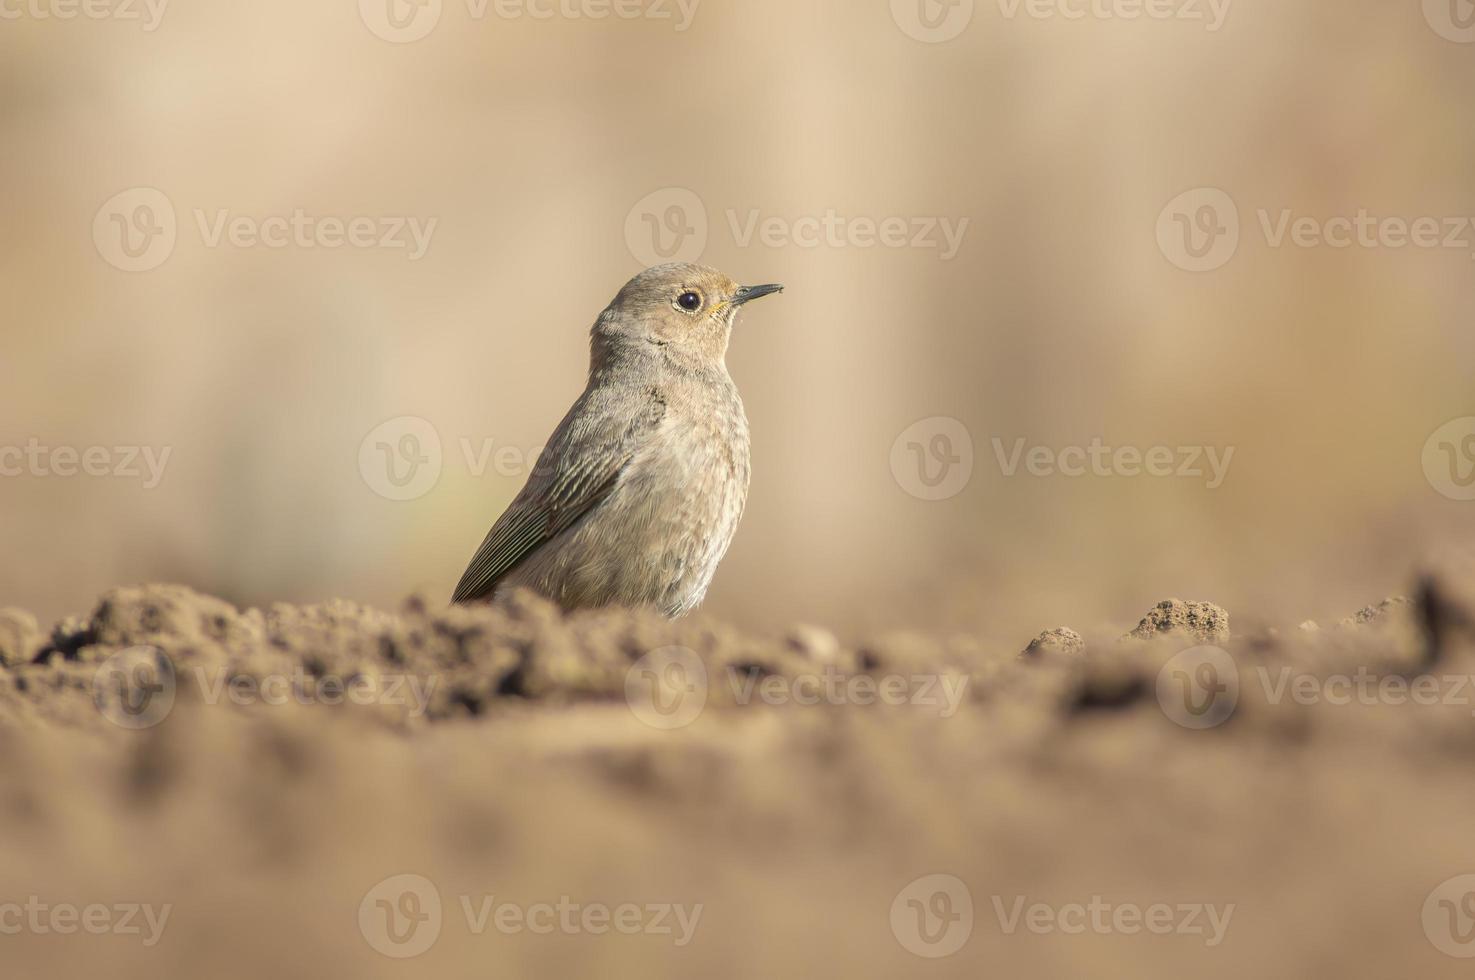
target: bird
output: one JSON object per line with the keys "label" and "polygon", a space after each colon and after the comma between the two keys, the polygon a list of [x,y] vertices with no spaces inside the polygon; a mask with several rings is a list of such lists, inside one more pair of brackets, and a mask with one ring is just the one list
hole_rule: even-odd
{"label": "bird", "polygon": [[750,430],[743,403],[724,361],[738,313],[752,300],[783,291],[779,284],[743,286],[712,267],[673,262],[646,269],[628,281],[593,323],[587,384],[542,451],[523,489],[491,528],[454,590],[453,604],[496,603],[524,587],[569,610],[607,606],[650,607],[673,619],[699,607],[733,538],[746,505],[750,479]]}

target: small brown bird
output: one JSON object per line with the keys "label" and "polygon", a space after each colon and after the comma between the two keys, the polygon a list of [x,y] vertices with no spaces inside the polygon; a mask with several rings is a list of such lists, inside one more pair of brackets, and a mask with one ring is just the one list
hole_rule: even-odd
{"label": "small brown bird", "polygon": [[551,437],[525,487],[491,529],[453,594],[457,604],[496,599],[521,586],[532,589],[568,609],[608,605],[652,606],[675,618],[699,605],[733,537],[746,503],[750,471],[749,430],[744,408],[724,361],[734,320],[744,303],[783,290],[779,285],[741,286],[714,269],[682,262],[648,269],[629,281],[596,320],[591,333],[591,363],[587,387]]}

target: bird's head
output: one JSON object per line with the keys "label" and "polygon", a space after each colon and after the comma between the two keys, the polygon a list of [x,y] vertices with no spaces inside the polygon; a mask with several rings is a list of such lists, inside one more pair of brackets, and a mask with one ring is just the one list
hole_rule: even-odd
{"label": "bird's head", "polygon": [[628,282],[600,316],[594,327],[595,359],[619,349],[648,348],[682,362],[720,364],[725,355],[731,330],[741,308],[750,301],[783,290],[781,285],[742,286],[716,269],[688,263],[675,263],[646,269]]}

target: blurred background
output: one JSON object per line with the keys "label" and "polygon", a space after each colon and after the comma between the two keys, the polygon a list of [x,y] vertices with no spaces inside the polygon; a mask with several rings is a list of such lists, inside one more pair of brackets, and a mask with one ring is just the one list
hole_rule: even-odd
{"label": "blurred background", "polygon": [[[1127,626],[1166,595],[1217,601],[1244,623],[1337,617],[1404,588],[1424,552],[1475,530],[1475,403],[1475,182],[1475,11],[1466,0],[1248,0],[1142,5],[914,0],[643,0],[474,0],[101,4],[86,15],[55,0],[0,4],[0,289],[7,298],[0,386],[0,601],[50,618],[86,610],[114,584],[175,580],[243,605],[346,597],[388,605],[415,591],[442,600],[584,382],[589,324],[629,275],[658,260],[700,259],[745,282],[786,282],[789,291],[746,312],[728,358],[752,420],[755,473],[746,517],[705,610],[758,630],[819,621],[849,635],[877,627],[952,629],[1019,643],[1048,625]],[[1119,455],[1101,472],[1065,475],[1095,443],[1116,450],[1171,450],[1173,475],[1150,475]],[[1420,218],[1436,219],[1438,234],[1408,241]]]}

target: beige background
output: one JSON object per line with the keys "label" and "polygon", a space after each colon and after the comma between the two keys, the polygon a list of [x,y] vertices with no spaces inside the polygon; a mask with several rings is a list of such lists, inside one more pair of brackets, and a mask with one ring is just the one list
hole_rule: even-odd
{"label": "beige background", "polygon": [[[1437,494],[1420,465],[1426,439],[1447,420],[1473,414],[1472,249],[1271,247],[1257,215],[1475,216],[1474,49],[1431,28],[1438,2],[1236,2],[1218,32],[1197,21],[1009,17],[982,1],[959,37],[933,44],[909,36],[885,1],[704,0],[685,32],[668,20],[473,18],[463,2],[447,2],[429,36],[407,44],[376,37],[353,2],[259,1],[244,5],[174,3],[153,32],[120,20],[0,20],[0,181],[5,204],[0,285],[7,302],[0,372],[0,445],[171,447],[165,480],[25,475],[0,479],[0,602],[52,616],[89,609],[99,591],[119,583],[173,579],[244,604],[343,596],[387,604],[416,589],[441,600],[523,475],[470,472],[460,445],[536,448],[582,387],[589,323],[640,262],[625,235],[632,207],[663,188],[689,188],[707,215],[704,260],[745,281],[785,281],[789,292],[750,309],[728,359],[753,419],[756,469],[749,511],[706,609],[757,628],[821,620],[844,632],[929,624],[1021,642],[1046,625],[1122,625],[1167,594],[1221,602],[1242,622],[1334,617],[1402,588],[1427,548],[1472,531],[1475,505]],[[1202,479],[1003,476],[991,440],[1068,448],[1097,436],[1114,446],[1235,446],[1227,481],[1211,492]],[[413,263],[402,250],[206,246],[194,212],[266,218],[300,209],[315,215],[436,219],[429,253]],[[738,243],[728,219],[821,217],[830,209],[846,216],[969,219],[960,253],[945,262],[937,249]],[[1178,194],[1207,186],[1229,194],[1242,222],[1238,253],[1214,272],[1184,272],[1158,247],[1158,216]],[[892,442],[915,421],[940,415],[962,421],[975,445],[972,480],[948,501],[917,500],[892,473]],[[105,260],[92,228],[105,201],[135,186],[162,190],[178,214],[175,250],[152,271],[124,273]],[[422,417],[444,442],[441,479],[414,501],[386,501],[359,474],[360,443],[382,421]]]}

